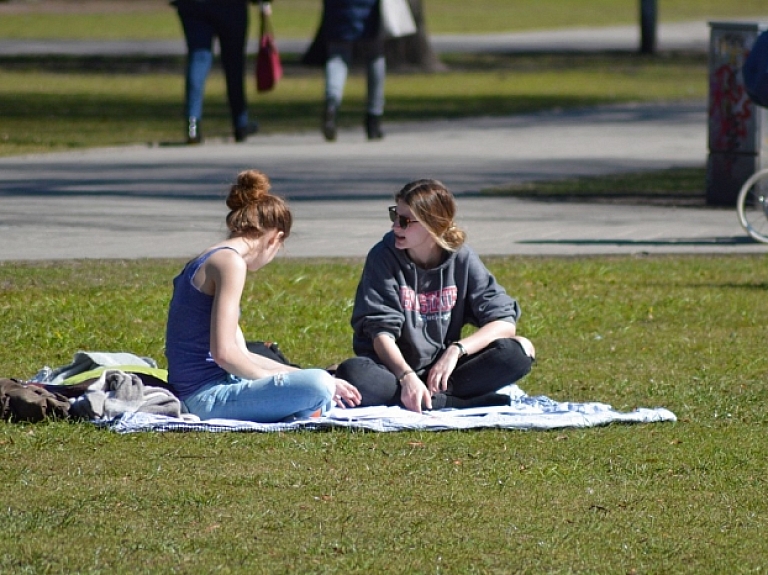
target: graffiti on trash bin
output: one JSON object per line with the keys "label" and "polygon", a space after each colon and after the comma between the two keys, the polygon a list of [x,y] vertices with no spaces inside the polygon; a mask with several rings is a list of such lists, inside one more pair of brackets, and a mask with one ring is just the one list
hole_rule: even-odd
{"label": "graffiti on trash bin", "polygon": [[752,109],[751,102],[746,95],[744,87],[739,78],[738,70],[728,64],[722,64],[713,74],[711,90],[712,100],[710,108],[710,119],[712,123],[715,148],[722,151],[738,151],[748,134],[748,121],[752,115]]}
{"label": "graffiti on trash bin", "polygon": [[748,143],[749,131],[749,121],[753,114],[753,106],[746,93],[740,71],[748,52],[744,34],[724,34],[716,45],[714,68],[710,76],[710,102],[709,111],[710,133],[710,147],[714,150],[725,152],[738,152]]}

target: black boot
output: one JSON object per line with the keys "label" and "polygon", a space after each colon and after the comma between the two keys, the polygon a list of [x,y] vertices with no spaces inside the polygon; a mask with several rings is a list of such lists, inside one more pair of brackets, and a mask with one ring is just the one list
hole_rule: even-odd
{"label": "black boot", "polygon": [[245,142],[249,136],[258,133],[259,127],[257,121],[250,121],[244,126],[236,127],[234,133],[235,141],[239,143]]}
{"label": "black boot", "polygon": [[381,116],[368,113],[366,117],[366,129],[368,140],[379,140],[383,138],[384,134],[381,128]]}
{"label": "black boot", "polygon": [[194,117],[189,117],[187,125],[187,144],[198,144],[202,142],[202,136],[201,132],[200,123],[198,119]]}
{"label": "black boot", "polygon": [[337,135],[336,117],[337,111],[337,107],[332,102],[328,102],[325,107],[322,130],[325,140],[329,142],[336,141]]}

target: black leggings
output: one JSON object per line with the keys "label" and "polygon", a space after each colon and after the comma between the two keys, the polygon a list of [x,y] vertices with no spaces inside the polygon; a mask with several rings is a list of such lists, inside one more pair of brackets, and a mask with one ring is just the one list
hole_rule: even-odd
{"label": "black leggings", "polygon": [[[473,407],[489,405],[504,405],[510,399],[495,392],[501,388],[517,381],[530,372],[533,361],[524,351],[518,340],[504,338],[496,340],[480,352],[461,358],[449,379],[446,392],[433,395],[433,410],[445,407]],[[347,381],[356,387],[362,395],[362,406],[385,405],[389,406],[400,405],[401,387],[396,380],[396,376],[383,365],[368,357],[354,357],[341,363],[336,372],[336,377]],[[418,372],[419,377],[425,381],[430,368]]]}

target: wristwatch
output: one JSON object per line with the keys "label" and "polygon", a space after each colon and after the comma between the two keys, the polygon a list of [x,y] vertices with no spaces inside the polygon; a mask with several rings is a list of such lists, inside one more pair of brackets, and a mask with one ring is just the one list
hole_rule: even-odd
{"label": "wristwatch", "polygon": [[450,344],[456,346],[459,350],[460,356],[458,357],[462,357],[468,355],[468,353],[465,347],[458,341],[455,341]]}

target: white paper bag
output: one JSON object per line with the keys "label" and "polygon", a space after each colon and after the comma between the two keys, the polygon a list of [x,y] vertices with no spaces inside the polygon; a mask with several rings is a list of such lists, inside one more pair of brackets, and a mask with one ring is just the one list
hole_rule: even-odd
{"label": "white paper bag", "polygon": [[413,17],[408,0],[380,0],[381,20],[381,24],[384,32],[387,37],[400,37],[415,34],[417,30],[416,24]]}

